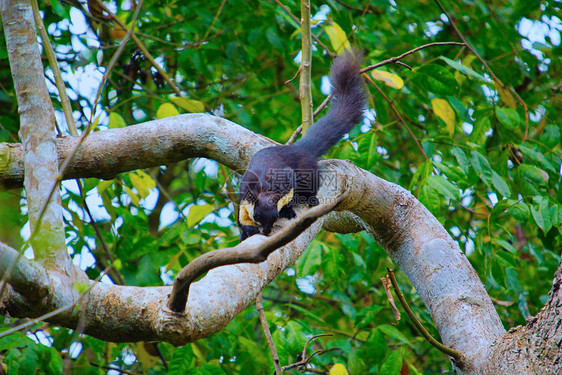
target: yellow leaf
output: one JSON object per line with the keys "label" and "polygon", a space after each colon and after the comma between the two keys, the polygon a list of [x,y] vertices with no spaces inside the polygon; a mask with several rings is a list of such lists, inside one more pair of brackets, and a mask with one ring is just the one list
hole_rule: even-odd
{"label": "yellow leaf", "polygon": [[431,99],[432,108],[435,114],[446,124],[446,128],[450,136],[454,135],[455,130],[455,126],[456,120],[454,111],[447,101],[443,99],[437,98]]}
{"label": "yellow leaf", "polygon": [[160,358],[154,353],[149,352],[147,349],[151,345],[155,345],[147,342],[140,342],[132,345],[136,348],[135,354],[144,369],[149,369],[154,367],[154,365],[160,361]]}
{"label": "yellow leaf", "polygon": [[172,102],[176,105],[191,113],[200,113],[205,111],[205,107],[203,102],[191,99],[184,98],[180,97],[171,97]]}
{"label": "yellow leaf", "polygon": [[495,85],[495,87],[503,103],[507,106],[513,109],[516,109],[517,105],[515,100],[510,91],[507,87],[504,88],[499,81],[495,80],[494,79]]}
{"label": "yellow leaf", "polygon": [[189,228],[190,228],[196,225],[206,216],[214,210],[214,206],[209,204],[200,205],[192,206],[189,211],[189,214],[187,218],[187,224]]}
{"label": "yellow leaf", "polygon": [[124,186],[125,188],[126,193],[128,194],[131,199],[133,204],[136,206],[138,206],[140,201],[139,196],[132,191],[128,186]]}
{"label": "yellow leaf", "polygon": [[325,24],[324,28],[329,37],[331,44],[335,51],[338,55],[345,50],[351,50],[351,46],[347,38],[346,34],[340,26],[336,23],[332,21],[330,24]]}
{"label": "yellow leaf", "polygon": [[398,75],[388,72],[380,70],[372,70],[371,75],[375,80],[382,81],[388,86],[394,88],[399,89],[403,88],[404,84],[403,80]]}
{"label": "yellow leaf", "polygon": [[127,126],[126,122],[125,121],[122,116],[115,112],[111,112],[109,115],[109,122],[108,126],[110,129],[115,128],[121,128]]}
{"label": "yellow leaf", "polygon": [[160,105],[157,111],[156,116],[157,119],[160,119],[173,116],[179,115],[179,112],[173,104],[169,103],[165,103],[161,105]]}
{"label": "yellow leaf", "polygon": [[121,259],[115,259],[113,263],[111,264],[113,268],[117,270],[121,270],[123,266]]}
{"label": "yellow leaf", "polygon": [[141,170],[137,170],[139,171],[131,172],[129,176],[131,181],[131,182],[138,192],[140,197],[144,199],[149,195],[149,189],[155,188],[155,182],[150,175]]}
{"label": "yellow leaf", "polygon": [[113,184],[113,180],[102,180],[98,183],[97,187],[98,193],[101,194],[110,186]]}
{"label": "yellow leaf", "polygon": [[350,375],[344,365],[340,363],[335,363],[329,371],[329,375]]}

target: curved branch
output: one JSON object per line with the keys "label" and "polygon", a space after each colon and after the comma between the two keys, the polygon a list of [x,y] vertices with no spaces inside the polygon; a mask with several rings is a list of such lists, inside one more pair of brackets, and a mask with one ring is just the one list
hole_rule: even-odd
{"label": "curved branch", "polygon": [[[265,147],[272,146],[276,143],[226,119],[205,114],[185,114],[117,129],[110,129],[92,133],[85,139],[64,172],[63,179],[71,179],[79,177],[93,177],[105,179],[111,179],[123,172],[173,163],[192,157],[205,157],[216,160],[234,170],[244,170],[254,153]],[[24,171],[23,160],[23,149],[21,144],[0,143],[0,186],[9,187],[22,187]],[[79,136],[56,139],[59,167],[80,140]]]}
{"label": "curved branch", "polygon": [[204,254],[195,259],[182,269],[177,275],[174,281],[173,288],[168,304],[168,308],[177,313],[182,313],[185,309],[191,283],[200,276],[212,269],[222,266],[243,263],[259,263],[264,261],[272,252],[285,245],[297,237],[320,217],[328,213],[332,210],[347,197],[345,189],[339,196],[309,210],[296,220],[290,222],[281,231],[270,237],[267,237],[259,246],[255,246],[253,241],[245,241],[232,248],[215,250]]}

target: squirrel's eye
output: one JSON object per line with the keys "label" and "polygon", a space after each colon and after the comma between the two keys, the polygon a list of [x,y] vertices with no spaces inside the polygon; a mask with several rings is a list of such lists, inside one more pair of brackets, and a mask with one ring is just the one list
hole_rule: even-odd
{"label": "squirrel's eye", "polygon": [[257,200],[256,196],[250,191],[247,191],[242,198],[242,200],[251,203],[255,203]]}

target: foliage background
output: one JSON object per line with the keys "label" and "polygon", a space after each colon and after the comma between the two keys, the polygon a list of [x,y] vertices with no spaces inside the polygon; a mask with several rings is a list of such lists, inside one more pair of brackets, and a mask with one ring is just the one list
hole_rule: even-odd
{"label": "foliage background", "polygon": [[[556,1],[443,1],[443,6],[463,34],[500,81],[491,81],[489,72],[468,49],[455,46],[430,47],[403,59],[413,70],[397,64],[382,68],[403,78],[404,87],[398,90],[375,82],[403,118],[403,124],[376,88],[369,83],[371,116],[328,156],[348,159],[379,176],[409,189],[438,217],[469,258],[494,301],[506,328],[522,324],[542,307],[560,258],[562,213],[561,170],[561,90],[560,3]],[[88,3],[39,2],[44,22],[56,50],[79,129],[85,129],[93,110],[101,128],[124,126],[184,112],[205,110],[222,116],[282,143],[286,141],[301,122],[297,78],[298,65],[293,61],[301,49],[300,28],[277,1],[145,1],[137,26],[138,37],[191,102],[173,102],[171,90],[130,41],[97,105],[94,94],[105,67],[119,43],[119,33],[107,19],[88,18]],[[127,173],[112,181],[86,180],[81,191],[73,180],[64,183],[63,200],[69,251],[93,279],[110,263],[114,266],[109,276],[112,282],[143,286],[168,284],[176,271],[203,252],[236,244],[238,235],[228,193],[233,172],[208,160],[194,159],[161,168]],[[406,317],[396,322],[380,281],[393,262],[367,234],[320,234],[302,258],[264,291],[265,310],[283,366],[297,361],[307,339],[318,333],[334,334],[317,340],[308,351],[327,349],[311,361],[317,373],[326,373],[336,363],[343,363],[351,374],[450,373],[449,360],[420,337]],[[10,373],[39,372],[105,373],[110,368],[144,374],[272,374],[273,367],[254,306],[241,313],[224,331],[181,348],[144,343],[110,344],[64,329],[38,323],[32,330],[0,340],[3,364]],[[312,3],[312,15],[329,10],[327,21],[317,22],[312,32],[331,50],[335,49],[325,27],[332,22],[340,26],[352,43],[364,51],[364,67],[430,42],[461,41],[435,1],[330,1]],[[16,248],[27,234],[25,199],[20,190],[0,191],[0,239]],[[0,47],[0,142],[17,142],[19,122],[6,49]],[[331,60],[316,43],[313,59],[313,98],[316,106],[326,98],[322,88]],[[398,281],[419,319],[438,337],[427,312],[406,278]],[[44,59],[59,125],[67,136],[52,71]],[[130,2],[105,3],[122,21],[131,22]],[[287,0],[281,3],[300,18],[300,2]],[[437,115],[442,108],[454,110],[454,120],[447,122]],[[423,149],[423,154],[404,124],[409,127]],[[525,102],[526,109],[510,88]]]}

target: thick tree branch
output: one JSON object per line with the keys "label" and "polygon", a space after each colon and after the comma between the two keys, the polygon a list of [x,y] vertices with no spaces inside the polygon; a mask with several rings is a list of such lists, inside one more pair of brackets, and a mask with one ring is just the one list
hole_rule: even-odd
{"label": "thick tree branch", "polygon": [[[118,129],[112,129],[91,133],[84,141],[64,172],[63,178],[91,177],[111,179],[123,172],[173,163],[192,157],[205,157],[216,160],[234,170],[244,170],[254,153],[265,147],[275,145],[273,141],[258,135],[230,121],[217,117],[204,114],[187,114],[153,121]],[[23,150],[21,144],[0,143],[0,185],[7,187],[17,187],[22,185],[24,172],[23,161]],[[79,137],[69,137],[56,140],[59,165],[63,162],[79,141]]]}
{"label": "thick tree branch", "polygon": [[30,240],[36,259],[48,267],[72,269],[66,249],[60,194],[49,195],[58,175],[58,169],[55,142],[55,120],[54,111],[46,85],[41,58],[38,47],[32,8],[30,0],[10,0],[1,2],[2,21],[6,37],[6,44],[17,98],[20,117],[20,137],[26,153],[22,159],[25,170],[25,185],[31,231],[35,234]]}

